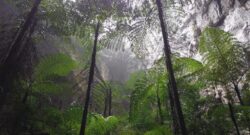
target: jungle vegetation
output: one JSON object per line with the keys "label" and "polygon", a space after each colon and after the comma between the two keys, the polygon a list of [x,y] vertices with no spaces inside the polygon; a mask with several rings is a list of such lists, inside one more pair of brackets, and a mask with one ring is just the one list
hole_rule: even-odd
{"label": "jungle vegetation", "polygon": [[[38,0],[0,0],[0,44],[0,135],[235,135],[245,135],[250,133],[250,53],[244,44],[240,43],[229,33],[211,26],[204,29],[200,34],[199,43],[195,53],[200,55],[200,59],[194,58],[195,55],[182,57],[181,52],[171,50],[174,45],[169,42],[172,27],[166,20],[167,16],[166,9],[174,5],[175,1],[171,0]],[[128,42],[135,57],[142,60],[149,52],[144,45],[146,38],[145,34],[154,28],[158,31],[161,43],[155,43],[151,46],[160,46],[162,52],[159,57],[149,64],[129,74],[129,78],[119,82],[104,77],[101,70],[97,65],[98,52],[107,49],[113,51],[124,51]],[[179,0],[181,6],[189,0]],[[127,57],[126,61],[134,61]],[[108,27],[111,22],[114,27]],[[138,2],[142,5],[135,6]]]}

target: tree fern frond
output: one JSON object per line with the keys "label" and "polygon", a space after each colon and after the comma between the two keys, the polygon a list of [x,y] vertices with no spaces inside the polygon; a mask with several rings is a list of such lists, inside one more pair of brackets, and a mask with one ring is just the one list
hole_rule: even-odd
{"label": "tree fern frond", "polygon": [[76,66],[76,62],[72,60],[69,56],[62,54],[54,54],[56,55],[49,56],[41,60],[39,64],[37,66],[35,70],[35,78],[40,79],[38,80],[43,80],[52,75],[63,76],[65,76],[69,74]]}
{"label": "tree fern frond", "polygon": [[198,61],[191,58],[187,58],[183,57],[184,58],[176,58],[174,61],[174,67],[177,77],[178,78],[187,76],[197,72],[203,69],[203,67],[202,63]]}
{"label": "tree fern frond", "polygon": [[34,81],[32,85],[32,88],[33,92],[36,92],[44,94],[56,94],[62,92],[71,88],[71,86],[67,80],[66,77],[76,66],[76,62],[72,60],[69,56],[62,54],[54,54],[56,55],[48,56],[47,57],[42,59],[35,69],[34,77]]}
{"label": "tree fern frond", "polygon": [[214,28],[206,28],[203,32],[200,38],[200,42],[199,51],[202,55],[203,57],[203,61],[206,66],[211,73],[223,75],[222,79],[237,80],[238,75],[239,76],[248,69],[246,57],[242,47],[241,47],[239,41],[238,43],[234,37],[229,33],[225,32],[222,30]]}
{"label": "tree fern frond", "polygon": [[102,115],[98,114],[91,114],[88,120],[89,123],[87,127],[86,134],[89,135],[106,135],[108,133],[112,132],[116,127],[119,121],[115,116],[110,116],[106,118],[105,119]]}

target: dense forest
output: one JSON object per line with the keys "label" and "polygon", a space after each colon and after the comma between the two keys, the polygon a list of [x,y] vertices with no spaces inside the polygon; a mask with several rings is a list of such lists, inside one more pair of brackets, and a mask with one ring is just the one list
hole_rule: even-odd
{"label": "dense forest", "polygon": [[245,0],[0,0],[0,135],[250,135],[250,0]]}

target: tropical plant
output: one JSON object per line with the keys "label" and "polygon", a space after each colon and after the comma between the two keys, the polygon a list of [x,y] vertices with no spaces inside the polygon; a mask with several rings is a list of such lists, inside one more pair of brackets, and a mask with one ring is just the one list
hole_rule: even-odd
{"label": "tropical plant", "polygon": [[[147,129],[153,129],[157,125],[164,125],[171,122],[174,118],[174,116],[171,117],[170,114],[173,115],[170,110],[171,110],[171,104],[166,104],[169,100],[170,97],[168,92],[165,91],[169,89],[166,83],[165,79],[167,76],[166,70],[164,68],[164,62],[161,58],[155,65],[154,67],[150,69],[145,72],[139,72],[131,77],[132,81],[128,80],[129,87],[134,88],[131,95],[130,102],[130,122],[132,126],[143,131]],[[187,124],[190,129],[194,127],[193,122],[197,117],[189,114],[193,114],[197,113],[197,109],[201,104],[201,98],[199,94],[200,89],[204,88],[203,81],[198,77],[202,73],[203,67],[201,63],[193,59],[189,58],[175,58],[173,62],[174,64],[175,73],[177,77],[177,84],[179,88],[182,105],[186,118]]]}
{"label": "tropical plant", "polygon": [[[158,13],[161,26],[163,38],[164,44],[164,52],[166,61],[166,67],[168,72],[169,78],[169,91],[171,98],[169,99],[172,99],[174,111],[173,111],[177,117],[177,122],[180,129],[181,134],[183,135],[187,135],[188,134],[187,131],[184,119],[183,114],[179,97],[176,80],[175,79],[174,72],[171,60],[171,51],[169,43],[168,38],[167,28],[164,21],[163,10],[161,0],[157,0],[156,2],[158,9]],[[177,132],[179,131],[174,131]],[[174,130],[176,130],[175,128]]]}
{"label": "tropical plant", "polygon": [[235,40],[231,34],[215,28],[206,28],[203,32],[200,39],[200,44],[199,51],[202,55],[203,57],[203,61],[208,72],[209,72],[207,78],[210,80],[212,80],[218,84],[222,84],[224,85],[231,84],[238,98],[241,105],[243,105],[244,104],[242,100],[240,91],[239,86],[238,87],[240,81],[242,81],[242,77],[248,72],[249,68],[246,58],[246,56],[244,53],[243,48],[241,44]]}
{"label": "tropical plant", "polygon": [[[67,84],[62,78],[63,78],[69,75],[70,72],[77,66],[75,61],[72,60],[69,56],[62,54],[54,54],[56,55],[48,56],[40,61],[35,70],[34,76],[34,80],[32,86],[32,92],[50,93],[54,93],[61,92],[64,90],[64,86],[68,85]],[[60,79],[61,77],[61,81]]]}
{"label": "tropical plant", "polygon": [[89,74],[88,84],[87,89],[86,98],[84,106],[83,114],[82,119],[82,123],[80,131],[80,135],[84,135],[85,133],[85,131],[87,119],[89,104],[91,88],[93,81],[95,69],[96,55],[98,39],[99,34],[100,22],[98,22],[96,26],[95,37],[93,49],[92,53],[90,69]]}
{"label": "tropical plant", "polygon": [[102,115],[98,114],[89,114],[90,117],[88,119],[88,123],[89,123],[86,130],[86,134],[89,135],[105,135],[109,133],[111,134],[116,128],[119,121],[115,116],[111,116],[104,118]]}
{"label": "tropical plant", "polygon": [[[7,135],[84,135],[175,135],[180,134],[203,135],[250,134],[249,118],[250,92],[249,47],[239,42],[229,33],[219,29],[208,27],[201,33],[199,29],[194,29],[195,33],[190,35],[195,37],[201,34],[199,49],[195,46],[198,39],[194,42],[188,43],[188,39],[179,28],[186,25],[179,22],[189,22],[189,19],[183,19],[186,14],[186,5],[197,4],[197,1],[182,0],[59,0],[0,0],[0,31],[0,134]],[[218,12],[224,13],[223,4],[220,0],[210,1],[217,5]],[[191,58],[198,49],[202,59],[195,59]],[[178,51],[187,48],[183,44],[191,45],[186,52]],[[216,24],[211,25],[215,27],[221,24],[221,20]],[[208,10],[208,6],[204,6],[203,10]],[[239,3],[245,5],[245,1]]]}
{"label": "tropical plant", "polygon": [[[235,127],[237,134],[240,135],[238,123],[235,115],[233,103],[235,102],[232,97],[230,90],[232,90],[235,92],[240,104],[245,105],[242,99],[242,95],[241,91],[239,87],[239,83],[243,81],[242,79],[246,74],[249,70],[249,66],[247,62],[246,55],[243,50],[245,50],[240,43],[235,40],[231,34],[215,28],[206,28],[203,32],[200,39],[200,46],[199,51],[203,56],[203,61],[206,68],[205,78],[207,79],[210,84],[216,87],[221,84],[224,88],[223,90],[226,92],[226,98],[230,113],[230,116]],[[247,121],[250,119],[246,116]],[[223,98],[222,96],[218,98]]]}

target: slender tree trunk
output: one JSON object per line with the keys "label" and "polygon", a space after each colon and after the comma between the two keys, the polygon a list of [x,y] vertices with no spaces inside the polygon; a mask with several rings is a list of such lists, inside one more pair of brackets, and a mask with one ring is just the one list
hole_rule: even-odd
{"label": "slender tree trunk", "polygon": [[[244,103],[241,96],[238,84],[236,84],[233,82],[234,89],[240,102],[240,105],[243,106],[244,106]],[[248,125],[248,129],[250,132],[250,122],[249,124],[250,120],[248,116],[249,115],[244,115],[245,119],[246,117],[246,122],[248,123],[247,127]]]}
{"label": "slender tree trunk", "polygon": [[171,88],[169,83],[168,87],[169,91],[168,89],[169,96],[170,106],[171,111],[172,121],[173,122],[172,125],[173,133],[174,135],[178,135],[179,133],[179,129],[180,129],[178,125],[177,118],[176,120],[177,116],[176,114],[177,114],[174,108],[174,101],[172,100],[174,100],[172,96],[171,89],[170,91]]}
{"label": "slender tree trunk", "polygon": [[108,116],[111,116],[112,114],[112,91],[110,87],[109,90],[109,103]]}
{"label": "slender tree trunk", "polygon": [[[227,101],[228,99],[228,103],[227,104],[229,109],[230,115],[230,119],[231,117],[234,126],[236,130],[237,135],[241,135],[240,134],[236,118],[235,119],[234,109],[231,103],[232,99],[229,93],[230,93],[225,85],[225,89],[227,94],[226,96],[228,97]],[[222,98],[222,94],[223,93],[219,92],[219,98],[220,96],[219,101],[222,105],[223,103]],[[219,126],[218,128],[220,128]]]}
{"label": "slender tree trunk", "polygon": [[[88,111],[92,111],[95,112],[95,106],[94,106],[93,101],[94,99],[93,99],[93,92],[92,91],[90,92],[90,96],[89,96],[89,107],[88,107]],[[91,88],[90,89],[92,89],[92,86],[94,86],[95,84],[94,82],[91,84]],[[94,71],[95,72],[95,70]],[[94,80],[93,81],[94,81]]]}
{"label": "slender tree trunk", "polygon": [[97,45],[99,33],[100,22],[98,22],[96,27],[95,36],[94,45],[92,55],[90,70],[89,75],[88,85],[87,89],[85,102],[82,118],[80,133],[79,135],[84,135],[85,133],[86,124],[87,120],[87,116],[89,104],[90,95],[91,91],[91,86],[93,82],[94,74],[95,63],[96,59],[96,55]]}
{"label": "slender tree trunk", "polygon": [[240,135],[240,133],[236,119],[234,113],[233,106],[230,104],[232,103],[228,103],[229,110],[230,112],[230,116],[236,129],[237,135]]}
{"label": "slender tree trunk", "polygon": [[171,93],[173,98],[175,110],[176,110],[178,123],[180,127],[181,133],[182,135],[186,135],[188,134],[186,128],[184,118],[182,111],[180,102],[179,97],[177,86],[176,82],[172,65],[171,58],[171,52],[169,43],[168,38],[167,30],[164,22],[162,6],[161,0],[156,0],[157,5],[158,9],[160,22],[161,26],[164,43],[164,51],[166,58],[166,66],[169,76],[169,81],[171,88]]}
{"label": "slender tree trunk", "polygon": [[[25,43],[24,42],[25,46],[22,47],[25,47],[29,44],[32,39],[32,36],[35,30],[35,27],[37,23],[37,19],[34,19],[31,27],[30,28],[29,34],[27,39]],[[28,86],[29,84],[28,88],[25,93],[24,97],[22,99],[22,103],[25,104],[28,98],[30,90],[31,90],[32,85],[31,78],[31,74],[29,74],[29,82]]]}
{"label": "slender tree trunk", "polygon": [[236,93],[241,105],[244,105],[244,103],[241,97],[241,96],[238,85],[233,82],[234,89]]}
{"label": "slender tree trunk", "polygon": [[4,59],[3,64],[1,68],[0,79],[0,86],[3,92],[0,95],[0,111],[1,111],[9,92],[10,92],[10,86],[12,82],[16,71],[17,65],[16,66],[17,60],[22,52],[23,52],[25,44],[22,44],[22,42],[25,37],[28,30],[31,26],[36,13],[37,13],[39,5],[40,5],[41,1],[42,0],[36,0],[33,6],[24,23],[20,30],[17,34],[15,38],[11,44],[10,47],[9,51],[8,51],[6,56]]}
{"label": "slender tree trunk", "polygon": [[23,48],[25,47],[21,46],[21,43],[26,35],[26,33],[32,24],[32,22],[38,10],[38,8],[41,2],[41,0],[35,0],[35,2],[22,27],[16,37],[12,43],[10,47],[11,47],[10,50],[6,56],[5,61],[4,59],[4,64],[15,64],[13,63],[9,63],[11,62],[16,59],[17,59],[20,54],[23,50]]}
{"label": "slender tree trunk", "polygon": [[108,93],[106,89],[105,98],[104,105],[104,109],[103,116],[106,117],[107,116],[107,112],[108,102]]}

